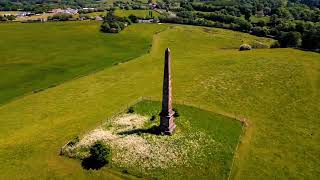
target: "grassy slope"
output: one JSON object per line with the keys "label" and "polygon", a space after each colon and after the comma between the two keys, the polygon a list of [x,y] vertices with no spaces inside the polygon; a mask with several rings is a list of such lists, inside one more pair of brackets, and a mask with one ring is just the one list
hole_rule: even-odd
{"label": "grassy slope", "polygon": [[[151,11],[152,11],[152,15],[155,17],[158,17],[160,15],[158,12],[151,10],[125,10],[116,9],[115,11],[115,15],[118,16],[123,17],[127,17],[131,15],[131,14],[136,16],[140,18],[145,18],[148,14]],[[95,17],[96,16],[102,16],[106,15],[106,12],[94,12],[90,13],[87,13],[87,15]]]}
{"label": "grassy slope", "polygon": [[[151,45],[151,38],[154,33],[163,29],[163,26],[145,26],[147,25],[138,26],[134,25],[129,27],[128,30],[119,34],[107,34],[99,33],[99,23],[95,22],[66,22],[68,23],[22,24],[8,23],[4,24],[0,24],[0,49],[1,54],[0,69],[0,104],[12,99],[17,96],[61,82],[105,67],[111,66],[116,63],[126,61],[139,56],[147,52]],[[146,33],[138,33],[142,30]]]}
{"label": "grassy slope", "polygon": [[12,15],[16,15],[20,12],[18,11],[0,11],[0,15],[8,15],[8,14]]}
{"label": "grassy slope", "polygon": [[118,16],[123,17],[127,17],[131,15],[132,14],[140,18],[144,18],[147,17],[149,12],[151,11],[153,16],[154,17],[158,17],[160,14],[158,12],[150,10],[121,10],[117,9],[115,12],[115,15]]}
{"label": "grassy slope", "polygon": [[160,97],[161,91],[163,52],[166,47],[171,47],[173,58],[173,91],[175,99],[216,112],[232,115],[248,119],[249,125],[239,150],[232,176],[237,179],[268,179],[276,177],[286,179],[291,177],[296,178],[314,178],[319,176],[319,158],[320,125],[319,121],[320,113],[319,95],[320,83],[320,58],[319,54],[290,49],[266,49],[241,52],[237,50],[243,39],[250,39],[254,37],[240,33],[219,29],[213,29],[209,32],[200,27],[177,26],[159,34],[155,37],[151,54],[140,57],[134,60],[70,82],[65,83],[59,86],[39,93],[24,97],[0,107],[0,178],[13,177],[20,178],[37,177],[54,177],[93,178],[108,174],[108,170],[96,172],[87,172],[82,170],[78,162],[58,156],[59,149],[67,140],[96,126],[103,119],[117,111],[140,96],[147,96]]}
{"label": "grassy slope", "polygon": [[[186,166],[185,164],[164,170],[160,169],[153,170],[150,174],[158,179],[168,179],[169,176],[172,179],[179,179],[187,177],[190,179],[204,178],[227,179],[229,174],[235,149],[238,143],[240,134],[242,133],[242,127],[241,123],[230,118],[189,106],[178,104],[173,105],[178,111],[180,116],[174,120],[177,126],[176,133],[180,135],[184,133],[189,134],[203,134],[207,140],[206,143],[210,142],[210,144],[199,144],[203,147],[199,149],[198,155],[190,155],[189,158],[193,157],[191,163]],[[150,117],[153,115],[159,115],[161,108],[161,103],[158,101],[142,101],[133,106],[135,113]],[[190,141],[199,140],[186,136],[184,137]],[[183,139],[175,142],[184,144]],[[155,124],[151,122],[150,124]]]}

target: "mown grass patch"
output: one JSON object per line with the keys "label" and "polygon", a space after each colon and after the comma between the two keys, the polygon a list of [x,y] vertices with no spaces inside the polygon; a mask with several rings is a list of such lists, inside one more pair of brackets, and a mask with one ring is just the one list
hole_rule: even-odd
{"label": "mown grass patch", "polygon": [[221,115],[219,115],[190,106],[180,105],[175,105],[175,109],[179,110],[180,116],[175,119],[177,127],[172,136],[153,134],[151,129],[155,128],[159,123],[159,118],[150,121],[152,116],[158,117],[161,107],[161,103],[154,101],[142,101],[132,107],[134,112],[117,116],[102,126],[88,133],[77,143],[64,147],[64,153],[68,156],[86,160],[89,155],[89,148],[96,142],[103,142],[112,149],[112,155],[110,164],[116,169],[121,169],[132,175],[140,177],[150,177],[159,179],[178,178],[194,178],[198,177],[220,179],[226,179],[230,173],[233,156],[242,130],[242,126],[240,122]]}
{"label": "mown grass patch", "polygon": [[0,15],[17,15],[19,12],[20,11],[0,11]]}

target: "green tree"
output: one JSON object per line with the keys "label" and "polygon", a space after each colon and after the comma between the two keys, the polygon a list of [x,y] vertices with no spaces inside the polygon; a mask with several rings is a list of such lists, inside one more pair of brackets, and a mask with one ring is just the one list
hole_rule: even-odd
{"label": "green tree", "polygon": [[0,21],[7,21],[7,18],[4,16],[0,15]]}
{"label": "green tree", "polygon": [[114,10],[109,10],[106,15],[104,19],[106,22],[110,23],[114,21],[115,21],[115,19]]}
{"label": "green tree", "polygon": [[109,32],[110,32],[110,26],[108,22],[103,22],[100,28],[101,31],[106,33]]}
{"label": "green tree", "polygon": [[137,23],[138,19],[137,16],[136,16],[132,14],[131,15],[130,14],[128,18],[131,20],[132,23]]}
{"label": "green tree", "polygon": [[109,163],[109,160],[111,156],[111,151],[103,142],[99,141],[98,140],[90,149],[90,156],[82,161],[82,166],[86,169],[99,169]]}
{"label": "green tree", "polygon": [[303,35],[302,40],[302,48],[309,49],[315,49],[320,50],[320,32],[315,31],[313,32],[308,32]]}
{"label": "green tree", "polygon": [[286,33],[282,33],[279,39],[279,40],[281,47],[299,47],[301,44],[301,34],[298,32],[288,32]]}

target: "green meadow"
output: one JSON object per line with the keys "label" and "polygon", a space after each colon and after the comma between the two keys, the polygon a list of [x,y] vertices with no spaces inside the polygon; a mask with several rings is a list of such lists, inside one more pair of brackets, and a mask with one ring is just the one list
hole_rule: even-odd
{"label": "green meadow", "polygon": [[[238,144],[240,136],[242,133],[242,126],[240,122],[230,118],[207,111],[202,110],[196,107],[188,106],[180,104],[173,104],[174,107],[179,115],[180,116],[175,118],[175,123],[177,126],[176,133],[172,136],[180,136],[184,134],[181,139],[177,138],[174,142],[179,148],[179,144],[184,144],[184,141],[193,142],[197,142],[196,145],[189,147],[185,147],[178,151],[182,152],[189,148],[195,148],[197,152],[191,151],[194,154],[187,154],[191,161],[186,164],[178,165],[172,168],[164,169],[158,169],[151,171],[149,176],[159,179],[168,179],[169,176],[172,179],[179,179],[184,178],[195,179],[199,178],[208,179],[226,179],[229,177],[235,150]],[[153,115],[156,116],[160,113],[161,107],[161,103],[158,101],[145,101],[140,102],[133,106],[134,112],[149,117]],[[156,122],[150,122],[148,127],[159,124],[159,117]]]}
{"label": "green meadow", "polygon": [[[98,171],[85,171],[78,161],[58,155],[61,146],[77,135],[83,134],[98,126],[103,121],[134,102],[142,96],[160,99],[161,93],[163,62],[165,48],[170,47],[172,54],[173,99],[179,102],[246,122],[245,132],[242,137],[232,166],[230,179],[315,179],[320,176],[319,165],[320,133],[320,54],[292,49],[258,49],[242,52],[237,50],[242,43],[257,43],[270,44],[272,40],[221,29],[176,25],[137,24],[129,27],[118,35],[100,34],[98,23],[76,22],[66,23],[22,24],[0,24],[0,42],[9,46],[1,46],[1,102],[7,102],[0,107],[0,179],[42,179],[46,178],[99,179],[134,178],[105,167]],[[213,131],[214,121],[204,121],[199,117],[198,126]],[[35,89],[47,87],[57,82],[66,82],[54,87],[35,93],[29,93]],[[66,72],[75,72],[84,75],[95,70],[101,70],[76,79]],[[53,70],[53,76],[61,75],[59,81],[46,81],[52,76],[45,74]],[[60,68],[71,67],[76,69],[62,71],[67,75],[62,75]],[[8,100],[18,96],[21,97],[8,102]],[[29,71],[32,75],[23,75]],[[90,46],[92,51],[85,51]],[[114,37],[118,42],[111,41]],[[152,41],[152,48],[148,51]],[[64,44],[63,48],[57,45]],[[12,39],[15,43],[7,40]]]}
{"label": "green meadow", "polygon": [[158,17],[161,15],[157,12],[152,10],[122,10],[118,9],[116,10],[115,11],[115,15],[118,16],[123,17],[127,17],[131,15],[134,15],[140,18],[144,18],[148,17],[150,12],[151,12],[153,17]]}
{"label": "green meadow", "polygon": [[[131,15],[134,15],[138,17],[139,18],[144,18],[148,17],[150,12],[152,12],[152,16],[154,17],[158,17],[161,15],[157,12],[152,10],[126,10],[116,9],[115,11],[115,15],[121,17],[127,17]],[[102,16],[106,15],[106,12],[94,12],[86,14],[93,17],[98,16]]]}
{"label": "green meadow", "polygon": [[[159,125],[160,117],[158,116],[161,110],[161,102],[148,100],[140,98],[138,102],[130,107],[132,113],[125,111],[114,116],[102,122],[102,125],[87,133],[78,137],[81,139],[71,146],[64,146],[62,151],[64,156],[78,159],[81,164],[89,152],[91,144],[86,142],[103,141],[111,150],[111,154],[108,158],[110,162],[103,168],[110,170],[117,170],[127,175],[135,177],[143,177],[147,179],[181,179],[185,178],[192,179],[200,178],[207,179],[227,179],[230,175],[235,151],[243,131],[243,126],[241,122],[228,117],[194,107],[181,104],[173,104],[176,115],[175,120],[176,128],[172,136],[168,136],[156,134],[151,129]],[[95,135],[100,133],[100,136]]]}
{"label": "green meadow", "polygon": [[19,12],[20,11],[0,11],[0,15],[17,15]]}
{"label": "green meadow", "polygon": [[[152,41],[152,35],[156,32],[162,31],[165,27],[161,26],[132,25],[127,31],[119,34],[107,35],[99,32],[99,22],[68,22],[66,23],[24,24],[12,23],[0,24],[0,50],[1,54],[0,69],[0,104],[7,102],[15,97],[34,91],[38,91],[71,79],[123,62],[133,59],[147,52],[151,45]],[[138,33],[143,30],[146,33]]]}

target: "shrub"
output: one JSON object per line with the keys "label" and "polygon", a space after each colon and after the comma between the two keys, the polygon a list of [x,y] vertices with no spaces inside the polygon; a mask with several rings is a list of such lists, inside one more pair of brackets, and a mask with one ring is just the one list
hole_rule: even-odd
{"label": "shrub", "polygon": [[281,47],[297,47],[301,45],[301,34],[298,32],[289,32],[287,33],[282,33],[279,39],[279,40]]}
{"label": "shrub", "polygon": [[132,23],[137,23],[138,21],[138,19],[135,15],[131,14],[131,16],[130,14],[128,18],[131,20]]}
{"label": "shrub", "polygon": [[108,22],[105,22],[101,25],[100,30],[103,32],[109,32],[110,30],[110,26]]}
{"label": "shrub", "polygon": [[56,14],[52,15],[54,16],[50,16],[49,15],[48,20],[55,21],[68,21],[71,17],[72,19],[72,15],[63,13],[60,13]]}
{"label": "shrub", "polygon": [[274,41],[271,45],[270,48],[280,48],[280,43],[278,41]]}
{"label": "shrub", "polygon": [[180,115],[178,109],[174,108],[173,109],[174,113],[175,111],[174,117],[179,117]]}
{"label": "shrub", "polygon": [[113,33],[117,33],[121,31],[122,30],[118,22],[111,22],[110,24],[109,22],[110,28],[109,32]]}
{"label": "shrub", "polygon": [[261,27],[257,26],[258,27],[253,27],[252,30],[251,34],[258,36],[267,36],[269,34],[269,30],[265,27]]}
{"label": "shrub", "polygon": [[134,113],[134,111],[133,107],[129,107],[127,113]]}
{"label": "shrub", "polygon": [[251,50],[252,48],[250,45],[246,44],[242,44],[239,49],[240,51]]}
{"label": "shrub", "polygon": [[129,172],[127,168],[126,168],[122,170],[122,173],[127,174],[129,174]]}
{"label": "shrub", "polygon": [[150,121],[154,121],[156,118],[155,114],[154,116],[153,114],[150,119]]}
{"label": "shrub", "polygon": [[308,49],[320,49],[320,31],[314,31],[316,32],[311,32],[305,33],[303,37],[302,38],[302,47]]}
{"label": "shrub", "polygon": [[[118,23],[119,22],[113,22],[109,23],[107,22],[103,22],[103,23],[100,28],[100,29],[102,32],[111,33],[117,33],[121,31],[122,29],[121,27],[125,28],[124,27],[124,24],[121,22]],[[121,25],[119,24],[121,23]]]}
{"label": "shrub", "polygon": [[97,141],[90,149],[90,155],[89,157],[84,159],[82,163],[82,166],[86,169],[99,169],[109,163],[109,159],[111,154],[111,150],[105,144],[100,141]]}
{"label": "shrub", "polygon": [[122,22],[118,22],[118,24],[121,30],[123,30],[125,28],[125,24]]}
{"label": "shrub", "polygon": [[118,33],[122,30],[126,28],[125,27],[131,24],[131,20],[129,18],[125,17],[118,17],[114,15],[114,11],[112,10],[110,10],[107,14],[103,19],[104,19],[104,21],[101,26],[100,30],[103,32],[108,33]]}

